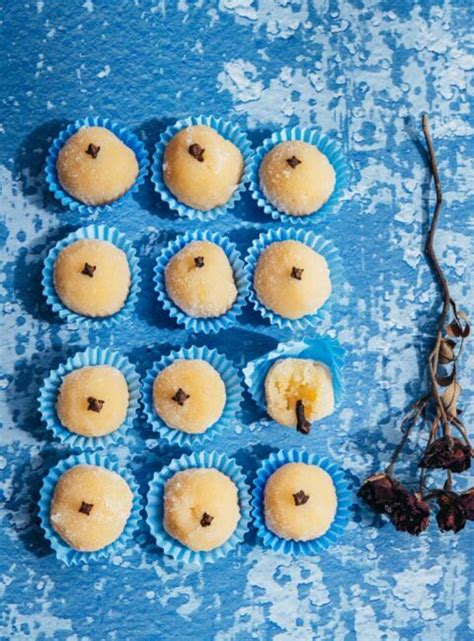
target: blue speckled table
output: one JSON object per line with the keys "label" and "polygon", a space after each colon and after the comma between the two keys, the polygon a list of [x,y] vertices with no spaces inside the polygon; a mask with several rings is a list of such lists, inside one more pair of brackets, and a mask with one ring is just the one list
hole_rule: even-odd
{"label": "blue speckled table", "polygon": [[[419,141],[421,112],[430,112],[446,199],[437,244],[458,301],[470,301],[473,161],[473,131],[468,99],[474,61],[468,38],[472,25],[469,0],[320,0],[293,2],[286,0],[157,1],[53,0],[3,1],[0,142],[3,329],[1,333],[0,580],[0,639],[240,641],[257,640],[465,641],[468,637],[469,530],[457,536],[439,534],[434,526],[417,539],[402,535],[358,503],[355,493],[363,476],[383,465],[397,440],[399,414],[419,390],[424,354],[433,334],[438,294],[421,251],[428,206],[434,201],[424,154]],[[344,468],[354,493],[353,519],[342,541],[321,557],[293,559],[263,550],[252,531],[243,545],[226,559],[200,570],[180,566],[159,554],[144,524],[130,547],[107,563],[73,568],[62,567],[41,534],[35,508],[42,476],[67,450],[53,443],[39,420],[36,399],[40,385],[49,370],[89,343],[112,346],[136,362],[141,374],[162,351],[182,344],[203,343],[203,337],[189,335],[173,325],[156,303],[151,283],[153,260],[165,242],[190,225],[167,210],[147,182],[137,195],[99,219],[126,231],[139,253],[145,283],[134,320],[113,329],[92,333],[62,324],[47,308],[40,292],[40,270],[49,246],[72,229],[98,219],[63,211],[45,190],[42,169],[49,143],[66,122],[89,114],[109,116],[134,129],[150,149],[165,126],[179,117],[202,112],[229,116],[248,129],[255,144],[272,129],[287,124],[317,125],[340,142],[352,165],[351,187],[337,214],[316,229],[336,242],[344,259],[347,278],[342,295],[320,329],[339,338],[347,352],[345,403],[338,413],[318,426],[306,440],[294,432],[268,424],[247,396],[243,416],[214,446],[236,457],[252,477],[262,457],[282,446],[306,445],[313,451],[328,455]],[[247,310],[239,327],[207,339],[240,365],[274,347],[286,335],[262,324],[256,314]],[[143,491],[154,471],[179,452],[158,444],[141,416],[128,442],[113,453],[136,474]],[[209,227],[224,231],[244,249],[259,231],[273,225],[246,194],[233,215]],[[473,423],[469,402],[473,352],[466,353],[463,379],[465,422]],[[416,457],[424,439],[416,435],[407,449]],[[415,469],[407,467],[401,475],[414,478]]]}

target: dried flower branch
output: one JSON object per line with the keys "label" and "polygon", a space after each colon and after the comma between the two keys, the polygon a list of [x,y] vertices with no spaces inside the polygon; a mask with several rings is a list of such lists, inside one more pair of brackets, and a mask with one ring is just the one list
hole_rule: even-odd
{"label": "dried flower branch", "polygon": [[[422,128],[427,147],[429,165],[436,192],[436,204],[429,228],[425,250],[442,296],[442,305],[433,346],[428,356],[429,386],[428,393],[413,403],[401,426],[403,434],[400,442],[394,451],[386,470],[371,476],[364,481],[359,491],[359,496],[378,513],[385,513],[397,529],[417,536],[428,527],[430,514],[429,500],[435,500],[439,507],[436,520],[440,530],[458,532],[465,527],[466,522],[474,519],[474,487],[460,495],[452,490],[452,473],[459,473],[469,469],[473,453],[466,429],[459,417],[458,401],[462,391],[457,379],[459,359],[463,349],[464,340],[469,336],[470,327],[467,315],[459,309],[451,296],[448,281],[441,267],[434,248],[435,235],[443,203],[443,196],[434,147],[430,132],[428,115],[422,117]],[[420,472],[419,491],[414,493],[407,490],[393,475],[393,470],[414,427],[419,425],[428,429],[427,443],[419,464]],[[426,469],[445,469],[447,474],[444,488],[427,489],[425,485]],[[453,428],[461,435],[462,440],[453,436]]]}

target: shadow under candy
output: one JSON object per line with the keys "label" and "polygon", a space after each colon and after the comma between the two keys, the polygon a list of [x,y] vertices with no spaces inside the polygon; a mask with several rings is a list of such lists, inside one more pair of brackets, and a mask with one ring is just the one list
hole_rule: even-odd
{"label": "shadow under candy", "polygon": [[21,179],[21,186],[24,197],[35,205],[39,202],[37,197],[42,195],[42,205],[48,209],[56,209],[60,206],[48,189],[45,182],[44,169],[48,152],[52,142],[70,122],[63,119],[55,119],[44,123],[29,133],[23,140],[17,150],[14,162],[14,170],[16,177]]}
{"label": "shadow under candy", "polygon": [[51,468],[61,459],[69,455],[71,451],[59,451],[55,446],[45,445],[38,460],[40,465],[36,466],[34,457],[14,471],[11,483],[12,489],[10,498],[5,501],[5,510],[9,513],[13,527],[26,549],[40,558],[53,554],[52,550],[40,525],[39,512],[38,506],[43,479]]}

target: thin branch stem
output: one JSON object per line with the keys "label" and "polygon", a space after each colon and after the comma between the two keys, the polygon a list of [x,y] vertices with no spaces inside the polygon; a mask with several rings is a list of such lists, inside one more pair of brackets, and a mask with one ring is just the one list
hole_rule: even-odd
{"label": "thin branch stem", "polygon": [[[428,393],[416,401],[401,423],[402,438],[393,452],[385,472],[387,476],[392,476],[395,465],[414,428],[418,424],[421,416],[424,425],[429,426],[429,434],[425,448],[425,456],[432,444],[443,435],[446,439],[450,451],[453,445],[452,428],[456,429],[462,436],[466,444],[470,446],[466,428],[458,418],[456,406],[459,393],[456,378],[457,373],[456,366],[463,349],[463,342],[469,333],[469,325],[466,315],[462,312],[458,312],[456,304],[450,295],[448,281],[440,265],[434,246],[435,238],[443,203],[443,197],[436,156],[431,136],[428,115],[422,117],[422,128],[427,147],[430,171],[433,177],[436,193],[436,204],[429,226],[425,247],[426,256],[433,272],[442,297],[442,304],[433,345],[427,359],[430,380]],[[444,489],[426,489],[425,484],[426,469],[423,465],[420,472],[419,491],[425,500],[442,496],[455,495],[452,489],[452,472],[448,469]],[[448,378],[439,376],[441,348],[446,330],[447,335],[460,339],[460,345],[455,353],[456,341],[447,343],[452,349],[450,356],[450,350],[446,359],[446,349],[440,364],[451,362],[453,368]],[[444,396],[440,389],[443,385],[452,392],[452,400],[447,392]],[[450,311],[454,319],[450,326],[446,328]]]}
{"label": "thin branch stem", "polygon": [[447,477],[445,485],[445,489],[448,491],[451,491],[452,489],[452,474],[450,470],[447,470]]}
{"label": "thin branch stem", "polygon": [[424,410],[429,400],[429,395],[425,395],[415,403],[410,414],[406,416],[402,423],[401,429],[403,430],[404,425],[407,426],[404,432],[401,440],[392,454],[389,464],[386,469],[386,475],[391,476],[396,462],[410,435],[412,430],[417,423],[420,415]]}
{"label": "thin branch stem", "polygon": [[430,131],[428,114],[424,114],[422,120],[422,127],[427,146],[431,172],[434,180],[436,192],[436,203],[427,238],[425,250],[435,274],[442,293],[443,305],[439,319],[435,343],[429,357],[429,367],[431,383],[431,392],[439,409],[444,433],[447,438],[451,440],[451,431],[449,421],[439,393],[436,378],[438,368],[440,347],[444,328],[451,301],[448,283],[439,263],[434,247],[434,241],[443,202],[442,190],[435,153]]}
{"label": "thin branch stem", "polygon": [[443,329],[446,316],[450,303],[450,297],[448,284],[441,268],[434,249],[434,240],[438,222],[443,202],[442,190],[438,171],[436,158],[429,127],[429,120],[427,114],[423,114],[422,123],[423,131],[428,149],[431,172],[434,180],[436,192],[436,207],[432,219],[426,243],[425,250],[429,257],[442,291],[443,299],[443,312],[439,319],[438,326],[439,330]]}
{"label": "thin branch stem", "polygon": [[457,417],[453,416],[450,417],[451,422],[460,433],[462,435],[463,439],[468,446],[471,447],[471,446],[467,433],[467,431],[463,423]]}
{"label": "thin branch stem", "polygon": [[[425,447],[425,452],[429,448],[431,444],[436,438],[439,425],[439,413],[437,412],[433,420],[431,427],[430,432],[427,443]],[[423,495],[424,484],[426,473],[426,468],[422,467],[420,471],[419,488],[420,493]]]}

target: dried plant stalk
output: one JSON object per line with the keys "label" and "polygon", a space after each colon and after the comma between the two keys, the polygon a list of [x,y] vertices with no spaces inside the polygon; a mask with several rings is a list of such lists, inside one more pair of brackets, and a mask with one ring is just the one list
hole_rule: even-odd
{"label": "dried plant stalk", "polygon": [[[422,129],[426,143],[430,170],[433,177],[436,193],[436,205],[431,219],[425,247],[425,251],[441,292],[442,302],[434,343],[428,357],[429,385],[428,392],[414,403],[402,422],[402,438],[392,455],[385,472],[375,474],[363,482],[359,494],[377,512],[387,514],[397,529],[418,535],[428,527],[430,512],[429,501],[435,499],[440,508],[436,517],[440,531],[460,531],[468,520],[474,520],[474,488],[460,495],[452,491],[452,473],[459,473],[471,467],[472,450],[465,427],[459,417],[461,411],[457,404],[462,390],[457,381],[459,360],[463,347],[463,343],[470,333],[470,327],[466,314],[459,310],[451,296],[448,282],[439,262],[434,245],[435,237],[443,203],[443,196],[435,152],[431,136],[428,115],[422,117]],[[410,493],[393,475],[394,468],[414,427],[420,425],[428,430],[427,443],[419,464],[420,469],[419,492]],[[446,469],[446,481],[443,488],[427,489],[425,485],[426,469]],[[453,428],[461,435],[462,441],[453,436]],[[440,368],[451,368],[447,373]],[[448,317],[451,313],[452,318],[448,324]]]}

